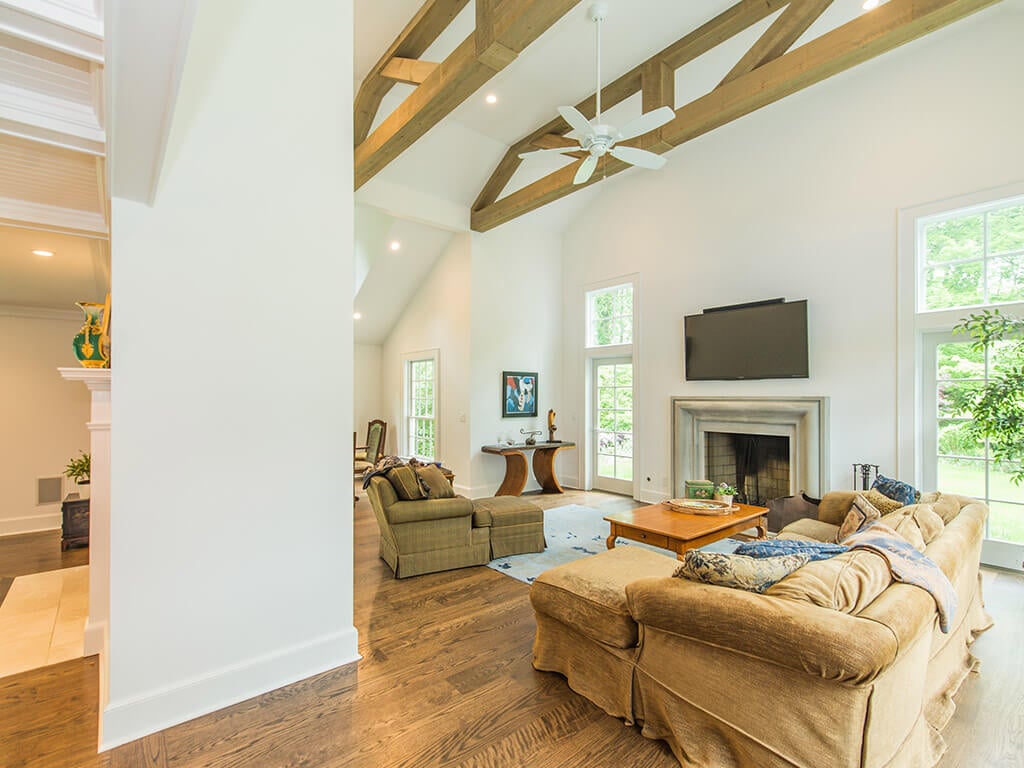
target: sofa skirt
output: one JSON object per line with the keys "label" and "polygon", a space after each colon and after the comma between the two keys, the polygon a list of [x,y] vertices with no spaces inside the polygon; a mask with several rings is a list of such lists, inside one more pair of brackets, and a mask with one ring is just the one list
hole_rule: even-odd
{"label": "sofa skirt", "polygon": [[564,676],[572,690],[588,699],[610,715],[621,718],[628,724],[635,722],[633,677],[636,648],[616,648],[594,641],[555,619],[538,612],[536,616],[537,628],[533,648],[533,667],[541,671],[556,672]]}

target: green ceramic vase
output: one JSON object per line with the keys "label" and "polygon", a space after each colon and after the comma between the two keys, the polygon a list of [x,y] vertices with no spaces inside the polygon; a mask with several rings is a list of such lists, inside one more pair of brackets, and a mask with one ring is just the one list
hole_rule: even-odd
{"label": "green ceramic vase", "polygon": [[89,302],[77,302],[76,305],[82,309],[85,314],[85,322],[73,340],[73,347],[77,358],[83,367],[90,368],[109,368],[109,351],[106,347],[106,338],[102,336],[104,304]]}

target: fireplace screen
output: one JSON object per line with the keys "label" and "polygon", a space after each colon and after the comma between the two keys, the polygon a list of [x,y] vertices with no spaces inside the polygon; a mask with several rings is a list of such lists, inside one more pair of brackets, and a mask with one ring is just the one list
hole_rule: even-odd
{"label": "fireplace screen", "polygon": [[790,440],[787,436],[707,432],[705,436],[706,478],[717,485],[724,482],[737,487],[736,502],[766,506],[770,500],[790,494]]}

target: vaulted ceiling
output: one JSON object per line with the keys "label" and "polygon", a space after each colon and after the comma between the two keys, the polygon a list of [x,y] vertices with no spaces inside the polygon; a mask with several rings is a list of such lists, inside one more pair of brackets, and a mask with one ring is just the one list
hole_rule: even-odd
{"label": "vaulted ceiling", "polygon": [[[106,135],[103,110],[104,54],[102,0],[0,0],[0,273],[5,278],[0,286],[0,304],[40,307],[68,308],[75,299],[101,299],[109,286],[109,255],[107,245],[109,222],[106,175]],[[32,250],[51,251],[52,257],[33,256]]]}

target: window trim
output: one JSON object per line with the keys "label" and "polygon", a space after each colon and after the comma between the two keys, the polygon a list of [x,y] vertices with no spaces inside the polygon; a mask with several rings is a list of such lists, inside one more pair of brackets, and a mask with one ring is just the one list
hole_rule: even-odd
{"label": "window trim", "polygon": [[438,461],[442,455],[441,402],[442,404],[440,354],[438,348],[405,353],[401,355],[403,390],[403,396],[401,410],[401,441],[400,448],[402,456],[411,456],[416,455],[409,451],[410,446],[409,422],[413,417],[410,411],[411,385],[411,363],[420,361],[431,360],[434,364],[434,433],[435,457],[417,457],[425,460]]}

